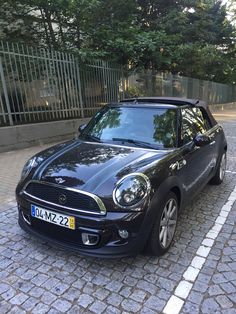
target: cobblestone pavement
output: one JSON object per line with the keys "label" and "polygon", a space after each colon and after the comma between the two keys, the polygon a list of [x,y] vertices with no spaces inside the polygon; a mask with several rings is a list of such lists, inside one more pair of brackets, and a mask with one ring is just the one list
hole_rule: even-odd
{"label": "cobblestone pavement", "polygon": [[[27,234],[18,227],[16,205],[14,201],[14,189],[24,162],[37,151],[45,147],[37,147],[14,152],[0,154],[0,178],[1,182],[0,193],[0,313],[91,313],[162,313],[166,305],[175,292],[191,262],[195,257],[199,247],[216,220],[222,208],[236,186],[236,119],[221,119],[228,137],[229,147],[228,170],[225,181],[221,186],[206,186],[200,194],[181,214],[174,244],[168,253],[160,258],[141,255],[133,258],[125,258],[118,260],[108,260],[83,257],[78,254],[64,251],[32,237]],[[227,218],[212,247],[197,277],[193,282],[190,292],[184,299],[183,306],[179,313],[217,313],[232,314],[236,312],[236,202],[232,207]]]}

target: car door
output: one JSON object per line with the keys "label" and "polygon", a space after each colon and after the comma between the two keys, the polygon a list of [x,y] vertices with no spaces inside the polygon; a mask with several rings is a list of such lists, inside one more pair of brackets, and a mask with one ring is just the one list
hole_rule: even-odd
{"label": "car door", "polygon": [[180,140],[180,147],[178,165],[178,175],[182,184],[182,188],[186,195],[187,196],[193,196],[201,188],[206,184],[214,166],[212,162],[212,141],[208,144],[201,147],[194,145],[194,139],[197,134],[206,134],[207,130],[203,122],[198,119],[195,112],[194,112],[193,108],[188,107],[186,108],[181,108],[181,119],[179,131],[180,135],[179,142]]}

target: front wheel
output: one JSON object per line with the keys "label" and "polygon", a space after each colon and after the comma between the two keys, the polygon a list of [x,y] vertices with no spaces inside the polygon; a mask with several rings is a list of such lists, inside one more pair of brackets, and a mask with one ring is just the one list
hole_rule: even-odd
{"label": "front wheel", "polygon": [[158,212],[157,219],[154,225],[149,238],[146,246],[147,250],[151,255],[160,256],[166,253],[171,245],[174,237],[177,223],[178,213],[178,200],[175,193],[170,192],[160,206],[160,208],[157,208]]}
{"label": "front wheel", "polygon": [[221,157],[220,162],[217,169],[215,176],[212,178],[211,183],[217,185],[221,184],[223,182],[226,170],[226,165],[227,161],[226,152],[224,152]]}

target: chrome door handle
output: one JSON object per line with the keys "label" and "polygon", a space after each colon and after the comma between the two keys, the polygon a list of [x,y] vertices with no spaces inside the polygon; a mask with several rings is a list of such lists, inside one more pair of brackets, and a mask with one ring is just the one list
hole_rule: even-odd
{"label": "chrome door handle", "polygon": [[177,161],[169,166],[169,167],[172,171],[174,170],[178,170],[180,169],[187,164],[187,161],[184,159],[180,159],[182,160]]}
{"label": "chrome door handle", "polygon": [[210,143],[211,146],[215,145],[216,141],[213,141],[211,142]]}
{"label": "chrome door handle", "polygon": [[186,165],[187,163],[185,159],[181,159],[183,160],[178,161],[178,169],[179,169]]}

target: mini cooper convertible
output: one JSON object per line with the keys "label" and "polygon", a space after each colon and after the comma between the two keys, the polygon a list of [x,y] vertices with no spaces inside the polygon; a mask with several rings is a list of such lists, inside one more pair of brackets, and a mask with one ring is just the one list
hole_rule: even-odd
{"label": "mini cooper convertible", "polygon": [[119,257],[135,255],[144,250],[150,254],[160,256],[168,250],[173,240],[180,211],[208,182],[219,184],[223,182],[226,166],[226,158],[227,144],[222,127],[218,125],[204,102],[186,99],[154,97],[128,99],[118,103],[105,105],[86,125],[80,126],[78,137],[70,141],[54,146],[39,153],[30,159],[23,168],[21,179],[16,190],[16,195],[19,212],[19,224],[26,231],[45,240],[79,252],[86,255],[106,257]]}

